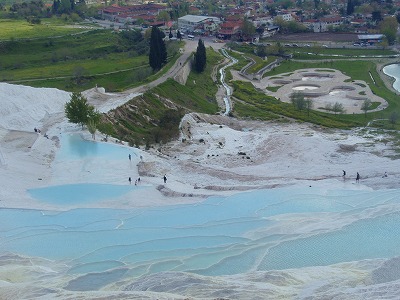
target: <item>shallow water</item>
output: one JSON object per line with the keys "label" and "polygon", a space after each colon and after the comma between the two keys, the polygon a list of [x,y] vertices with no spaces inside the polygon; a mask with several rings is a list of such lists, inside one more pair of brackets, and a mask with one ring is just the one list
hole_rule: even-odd
{"label": "shallow water", "polygon": [[[354,214],[362,216],[367,212],[385,205],[398,205],[400,190],[382,191],[350,191],[342,190],[332,191],[315,188],[284,188],[243,193],[225,198],[213,197],[200,204],[182,205],[134,210],[94,209],[78,209],[62,212],[43,212],[34,210],[0,209],[1,230],[0,252],[9,251],[29,256],[37,256],[53,260],[66,261],[72,273],[100,272],[122,266],[129,267],[140,275],[168,270],[192,272],[205,275],[222,275],[242,273],[252,270],[266,270],[305,267],[372,258],[389,258],[400,254],[400,242],[398,238],[400,225],[400,212],[392,209],[390,214],[371,217],[366,214],[363,218],[354,220]],[[319,218],[312,224],[301,224],[305,220]],[[325,224],[326,220],[336,221],[331,229]],[[296,229],[290,230],[297,222]]]}
{"label": "shallow water", "polygon": [[76,134],[63,134],[61,137],[61,149],[57,152],[56,159],[58,161],[78,159],[84,159],[90,157],[100,157],[104,159],[114,159],[122,157],[127,158],[129,154],[137,157],[137,154],[134,149],[135,148],[130,148],[120,145],[82,139],[80,135]]}
{"label": "shallow water", "polygon": [[94,184],[87,183],[85,184],[72,184],[52,186],[41,188],[30,189],[28,192],[32,197],[48,203],[69,205],[76,204],[82,204],[90,202],[95,202],[112,198],[116,198],[143,187],[140,187],[129,185]]}

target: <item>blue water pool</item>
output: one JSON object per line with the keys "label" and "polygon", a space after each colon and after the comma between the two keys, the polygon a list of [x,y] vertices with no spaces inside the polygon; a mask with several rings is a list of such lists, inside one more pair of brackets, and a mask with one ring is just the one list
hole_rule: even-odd
{"label": "blue water pool", "polygon": [[389,76],[393,77],[395,80],[393,84],[393,88],[398,91],[400,91],[400,64],[392,64],[388,65],[383,68],[383,72]]}
{"label": "blue water pool", "polygon": [[61,160],[82,159],[88,157],[101,157],[105,159],[117,159],[122,157],[127,158],[129,154],[137,156],[135,149],[120,145],[107,143],[99,142],[88,140],[84,140],[80,135],[76,134],[63,134],[61,137],[61,149],[57,152],[56,159]]}
{"label": "blue water pool", "polygon": [[[199,204],[129,210],[103,209],[78,209],[62,212],[45,212],[33,210],[0,209],[0,252],[9,251],[29,256],[38,256],[53,260],[66,261],[72,273],[100,272],[122,266],[130,269],[129,274],[139,275],[169,270],[192,272],[205,275],[237,274],[251,270],[264,270],[294,268],[373,258],[386,258],[400,255],[399,229],[400,225],[400,208],[396,210],[400,196],[400,190],[374,191],[324,191],[317,188],[284,188],[243,193],[224,198],[214,197]],[[301,226],[292,224],[300,220],[315,219],[319,215],[320,220],[313,229],[295,231],[281,229]],[[354,213],[360,216],[365,212],[385,205],[391,205],[391,212],[371,217],[367,214],[362,218],[350,221]],[[330,218],[345,225],[330,229],[324,225],[324,220]]]}
{"label": "blue water pool", "polygon": [[63,185],[32,189],[28,190],[29,194],[33,197],[44,202],[55,204],[66,204],[64,205],[80,204],[97,201],[120,197],[134,190],[140,189],[141,187],[126,185],[96,184],[86,183],[88,184],[71,184]]}

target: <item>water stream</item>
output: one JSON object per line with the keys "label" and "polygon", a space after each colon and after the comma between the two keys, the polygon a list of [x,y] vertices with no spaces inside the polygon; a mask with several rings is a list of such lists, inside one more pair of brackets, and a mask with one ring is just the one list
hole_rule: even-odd
{"label": "water stream", "polygon": [[230,113],[231,109],[231,104],[230,97],[232,94],[232,90],[230,86],[225,82],[225,78],[226,74],[225,75],[225,70],[238,62],[238,60],[229,55],[225,49],[220,50],[224,56],[231,60],[231,62],[227,65],[226,65],[219,70],[221,83],[224,87],[226,91],[226,96],[224,97],[224,101],[226,109],[225,110],[224,115],[228,115]]}

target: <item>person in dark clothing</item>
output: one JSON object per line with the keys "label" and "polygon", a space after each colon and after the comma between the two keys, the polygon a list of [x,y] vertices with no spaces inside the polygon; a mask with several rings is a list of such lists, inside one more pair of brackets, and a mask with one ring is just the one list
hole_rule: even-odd
{"label": "person in dark clothing", "polygon": [[128,178],[129,183],[130,185],[132,180],[131,177]]}
{"label": "person in dark clothing", "polygon": [[358,172],[357,173],[356,178],[356,182],[359,182],[360,176]]}
{"label": "person in dark clothing", "polygon": [[167,182],[167,178],[165,174],[163,178],[164,182],[165,184]]}

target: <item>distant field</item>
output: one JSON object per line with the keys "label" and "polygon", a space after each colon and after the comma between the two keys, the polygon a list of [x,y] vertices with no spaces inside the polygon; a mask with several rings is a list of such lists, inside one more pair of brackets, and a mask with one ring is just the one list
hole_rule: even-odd
{"label": "distant field", "polygon": [[18,20],[0,19],[0,40],[21,39],[37,38],[41,38],[59,36],[75,33],[77,33],[88,30],[90,28],[82,26],[78,27],[74,27],[70,25],[62,23],[56,19],[43,19],[41,24],[37,25],[33,25],[24,20]]}
{"label": "distant field", "polygon": [[[7,5],[11,5],[15,3],[29,2],[32,0],[1,0],[2,4],[6,5],[7,7]],[[49,3],[49,4],[53,3],[53,1],[49,0],[42,0],[45,4]]]}

